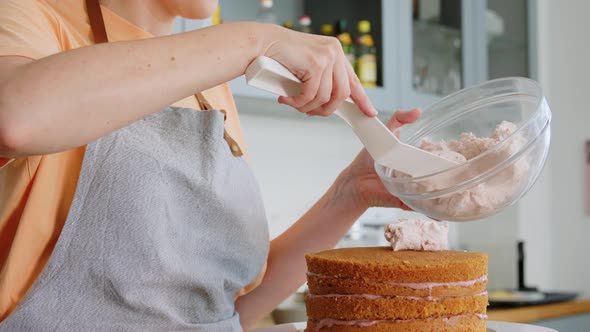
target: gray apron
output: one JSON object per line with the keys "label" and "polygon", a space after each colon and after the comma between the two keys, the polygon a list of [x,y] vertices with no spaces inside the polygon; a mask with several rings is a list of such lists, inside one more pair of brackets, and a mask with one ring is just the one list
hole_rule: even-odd
{"label": "gray apron", "polygon": [[17,307],[0,325],[0,331],[241,331],[239,319],[234,307],[234,295],[257,277],[267,257],[269,238],[264,210],[257,184],[245,160],[234,156],[224,137],[224,115],[216,111],[197,111],[190,109],[168,108],[106,136],[87,146],[75,196],[64,227],[49,261],[39,277]]}

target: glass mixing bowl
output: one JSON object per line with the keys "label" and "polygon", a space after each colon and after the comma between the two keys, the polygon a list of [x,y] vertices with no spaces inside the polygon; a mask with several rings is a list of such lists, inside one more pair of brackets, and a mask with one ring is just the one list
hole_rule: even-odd
{"label": "glass mixing bowl", "polygon": [[515,203],[530,189],[537,179],[546,161],[550,143],[550,132],[551,112],[539,85],[534,81],[524,78],[504,78],[485,82],[470,88],[456,92],[423,109],[423,116],[415,123],[398,129],[401,142],[418,147],[424,139],[434,142],[456,140],[462,132],[470,132],[479,137],[488,137],[500,122],[507,121],[514,123],[517,127],[515,131],[485,152],[452,168],[421,177],[409,177],[383,165],[375,164],[376,171],[387,189],[414,210],[435,219],[453,221],[470,221],[490,216]]}

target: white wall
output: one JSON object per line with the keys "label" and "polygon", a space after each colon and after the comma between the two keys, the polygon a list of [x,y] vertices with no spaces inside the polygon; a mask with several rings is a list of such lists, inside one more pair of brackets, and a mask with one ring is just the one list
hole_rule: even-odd
{"label": "white wall", "polygon": [[[272,237],[281,233],[311,207],[329,187],[337,176],[352,160],[362,146],[348,127],[337,119],[308,118],[293,111],[277,106],[276,114],[254,114],[243,111],[240,115],[251,157],[252,166],[260,185],[269,221],[269,229]],[[238,101],[239,108],[252,107],[250,103]],[[279,116],[287,111],[291,116]]]}
{"label": "white wall", "polygon": [[[587,99],[590,94],[590,71],[589,67],[590,55],[590,41],[588,35],[590,28],[587,17],[590,12],[590,2],[583,0],[560,1],[546,0],[538,0],[539,45],[539,78],[544,88],[553,111],[552,135],[552,148],[550,154],[550,176],[548,190],[550,205],[551,231],[553,240],[552,253],[552,283],[555,288],[564,289],[575,289],[590,292],[590,242],[587,238],[590,234],[590,217],[586,214],[584,205],[585,195],[585,141],[590,139],[590,112]],[[537,206],[542,208],[543,200]]]}
{"label": "white wall", "polygon": [[458,239],[459,245],[462,249],[487,253],[489,258],[489,289],[497,289],[512,288],[516,286],[516,244],[518,240],[518,220],[519,206],[513,206],[498,214],[480,221],[459,223],[455,225],[458,230]]}

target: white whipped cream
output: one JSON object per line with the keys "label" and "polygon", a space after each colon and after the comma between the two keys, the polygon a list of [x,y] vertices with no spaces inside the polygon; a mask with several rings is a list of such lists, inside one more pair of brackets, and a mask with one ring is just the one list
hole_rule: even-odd
{"label": "white whipped cream", "polygon": [[443,221],[439,222],[431,220],[414,219],[414,220],[401,219],[399,222],[387,225],[385,228],[385,237],[392,247],[394,251],[403,250],[438,251],[447,250],[448,240],[448,223]]}

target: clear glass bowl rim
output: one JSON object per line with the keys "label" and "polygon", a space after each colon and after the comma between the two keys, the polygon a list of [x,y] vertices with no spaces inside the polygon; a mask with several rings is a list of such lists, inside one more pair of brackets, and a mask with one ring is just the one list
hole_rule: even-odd
{"label": "clear glass bowl rim", "polygon": [[[509,141],[515,137],[522,129],[526,127],[532,122],[542,115],[543,108],[541,106],[545,100],[539,83],[531,79],[522,77],[507,77],[486,81],[468,88],[460,90],[443,98],[442,99],[423,108],[425,112],[434,107],[451,99],[458,98],[474,90],[483,88],[490,85],[494,85],[504,81],[517,81],[525,83],[530,86],[535,90],[534,94],[526,94],[536,99],[535,111],[520,125],[518,129],[495,146],[487,151],[468,161],[438,172],[422,176],[405,178],[400,177],[398,178],[385,175],[393,170],[391,168],[375,163],[375,168],[379,176],[386,179],[391,182],[402,184],[415,182],[424,180],[457,170],[458,168],[465,167],[491,154],[498,149],[502,147],[504,142]],[[551,120],[551,113],[547,112],[547,119],[539,133],[544,133]],[[522,150],[526,150],[537,137],[534,137],[526,143]],[[483,100],[498,98],[509,94],[491,96]],[[386,172],[381,172],[379,168],[384,168]],[[483,176],[489,175],[487,171]],[[515,155],[520,155],[521,150]],[[503,165],[506,161],[497,165]],[[479,177],[472,179],[476,181]],[[508,159],[513,161],[513,158]],[[518,93],[517,91],[512,93]]]}

